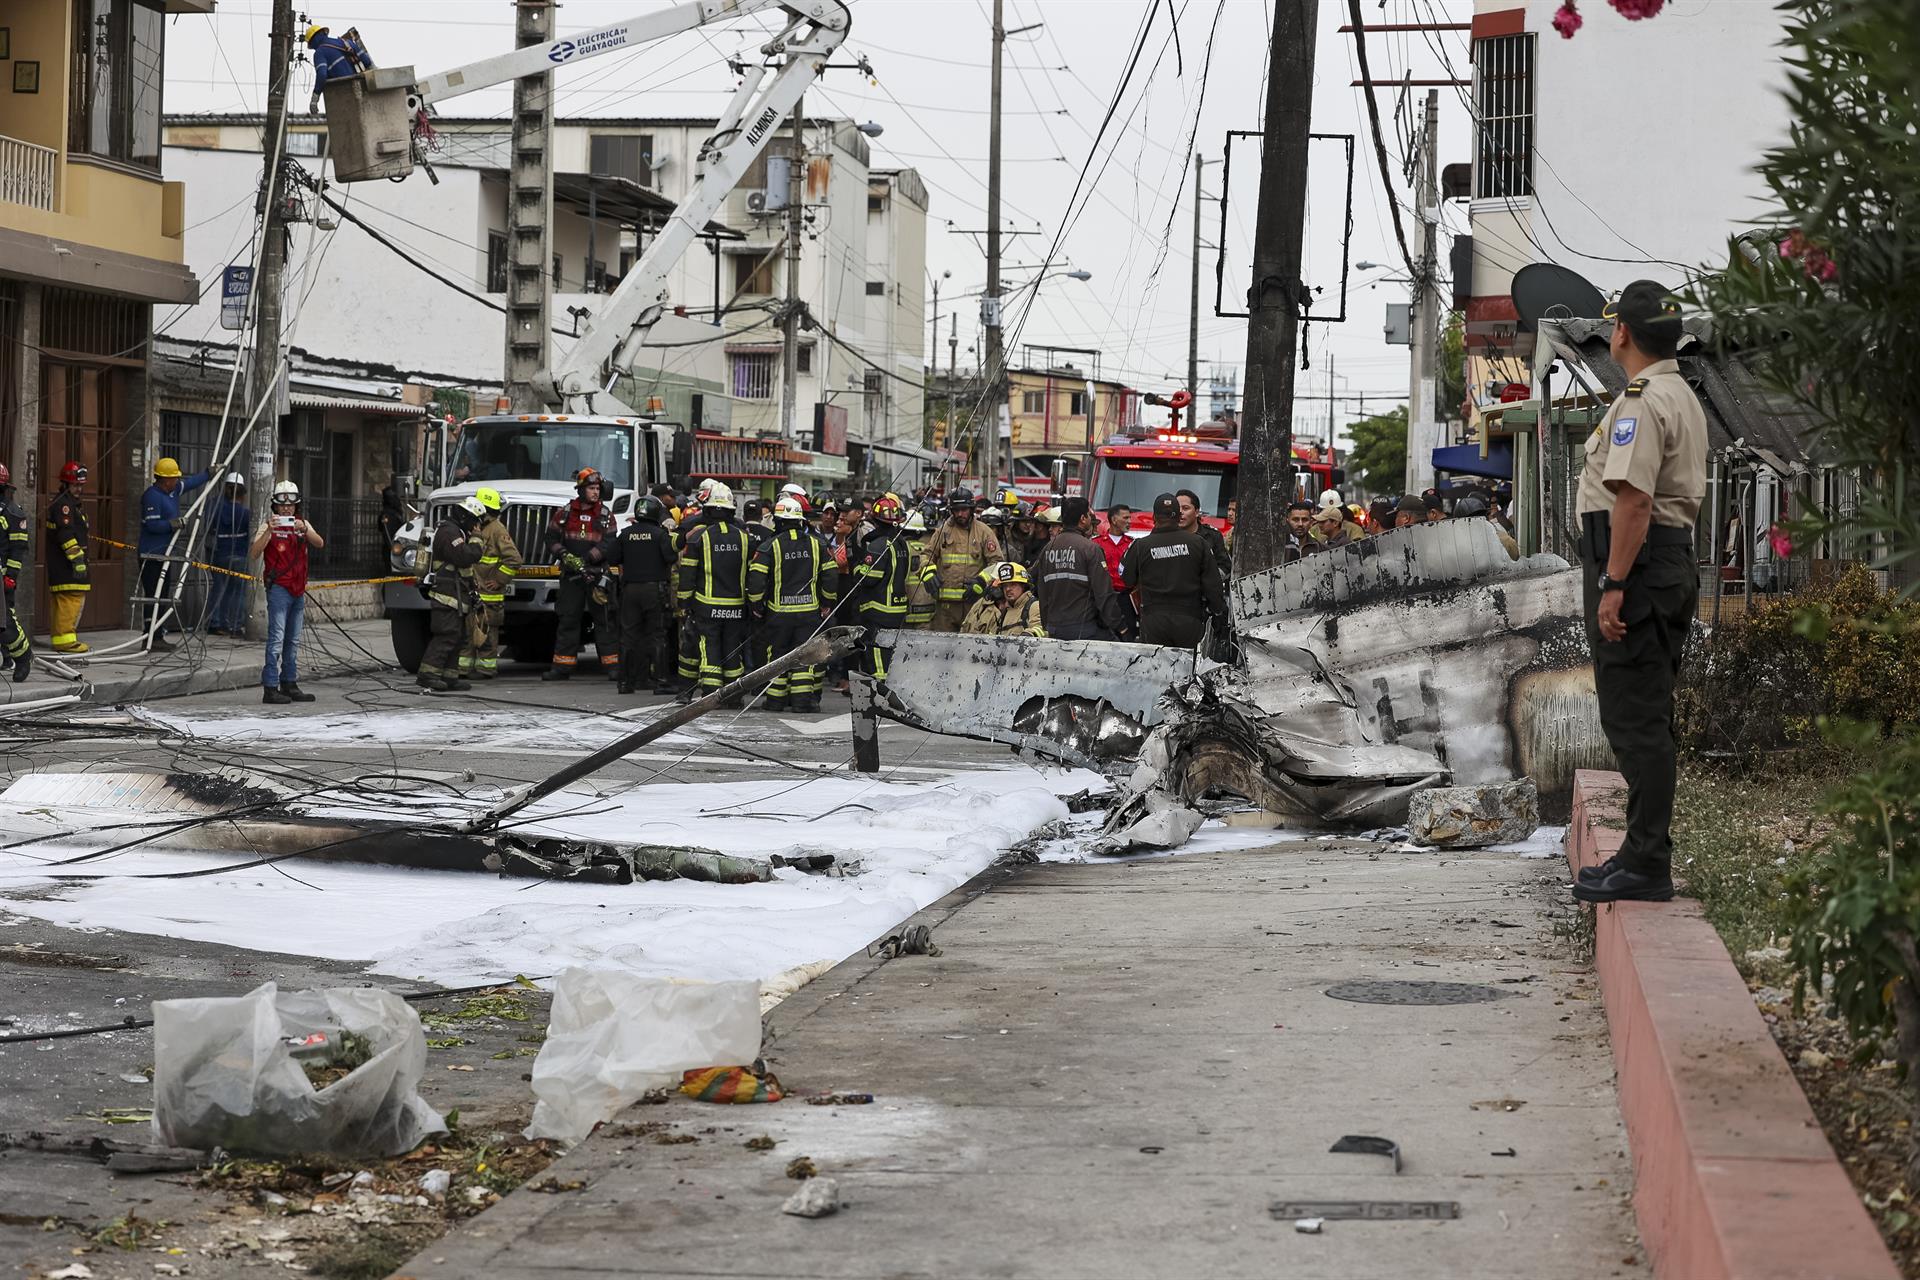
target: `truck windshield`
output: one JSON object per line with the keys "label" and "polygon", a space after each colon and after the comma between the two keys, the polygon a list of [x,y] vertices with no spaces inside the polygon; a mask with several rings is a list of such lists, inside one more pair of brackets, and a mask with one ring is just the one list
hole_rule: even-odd
{"label": "truck windshield", "polygon": [[527,480],[572,481],[581,468],[593,467],[615,488],[632,489],[635,485],[632,433],[627,426],[508,421],[467,423],[455,456],[452,482]]}
{"label": "truck windshield", "polygon": [[1237,473],[1216,463],[1169,462],[1101,456],[1093,500],[1093,509],[1103,512],[1120,502],[1137,512],[1151,512],[1155,496],[1188,488],[1198,495],[1203,514],[1224,519],[1227,503],[1235,497]]}

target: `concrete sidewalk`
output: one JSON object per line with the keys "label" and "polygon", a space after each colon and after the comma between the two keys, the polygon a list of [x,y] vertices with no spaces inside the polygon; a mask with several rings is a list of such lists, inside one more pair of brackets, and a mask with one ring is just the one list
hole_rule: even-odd
{"label": "concrete sidewalk", "polygon": [[[719,1106],[683,1100],[632,1109],[537,1179],[413,1260],[399,1275],[438,1280],[477,1276],[977,1276],[1599,1277],[1646,1274],[1627,1201],[1630,1173],[1597,988],[1556,925],[1565,900],[1560,863],[1491,855],[1398,854],[1374,846],[1320,842],[1112,865],[1041,865],[990,872],[915,918],[934,927],[943,956],[847,960],[769,1015],[768,1063],[795,1093],[872,1092],[872,1106]],[[1269,1214],[1277,1200],[1458,1201],[1457,1222],[1328,1220],[1318,1235]],[[1415,1006],[1330,999],[1330,985],[1361,980],[1472,984],[1491,1001]],[[847,1207],[824,1221],[782,1215],[788,1161],[804,1154],[838,1182]],[[1384,1135],[1402,1145],[1405,1169],[1396,1176],[1385,1157],[1327,1152],[1342,1134]],[[694,1141],[669,1146],[636,1125],[663,1125]],[[762,1133],[778,1141],[764,1154],[743,1145]]]}
{"label": "concrete sidewalk", "polygon": [[[81,637],[93,651],[72,664],[82,676],[78,683],[59,676],[46,664],[48,659],[66,661],[46,647],[43,636],[35,640],[35,670],[24,685],[0,677],[0,708],[78,692],[86,703],[104,705],[258,686],[264,654],[263,642],[205,636],[173,637],[171,652],[143,653],[140,648],[141,633],[130,630],[85,632]],[[300,654],[300,679],[310,681],[353,671],[371,671],[394,666],[390,624],[382,619],[331,623],[315,609],[308,610]]]}

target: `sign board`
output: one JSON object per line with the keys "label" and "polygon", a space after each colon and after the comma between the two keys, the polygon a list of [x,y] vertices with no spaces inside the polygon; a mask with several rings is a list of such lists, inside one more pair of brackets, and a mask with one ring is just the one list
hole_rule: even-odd
{"label": "sign board", "polygon": [[247,305],[252,286],[253,270],[251,266],[229,265],[223,268],[220,322],[223,329],[237,331],[244,329]]}
{"label": "sign board", "polygon": [[847,455],[848,410],[843,407],[817,402],[814,407],[814,431],[812,448],[815,452],[843,457]]}

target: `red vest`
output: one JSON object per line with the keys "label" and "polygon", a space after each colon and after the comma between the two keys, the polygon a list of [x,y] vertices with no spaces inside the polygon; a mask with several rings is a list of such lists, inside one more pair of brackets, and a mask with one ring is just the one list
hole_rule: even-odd
{"label": "red vest", "polygon": [[308,577],[309,545],[302,534],[295,530],[275,530],[262,553],[269,587],[279,585],[295,597],[301,597],[306,590]]}

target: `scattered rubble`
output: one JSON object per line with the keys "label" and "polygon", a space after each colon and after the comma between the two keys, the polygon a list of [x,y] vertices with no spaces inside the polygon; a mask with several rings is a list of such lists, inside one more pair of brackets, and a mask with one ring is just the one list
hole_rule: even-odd
{"label": "scattered rubble", "polygon": [[1423,845],[1447,848],[1466,849],[1518,843],[1530,837],[1539,825],[1539,804],[1535,784],[1530,778],[1508,782],[1432,788],[1413,794],[1409,808],[1408,827],[1412,840]]}
{"label": "scattered rubble", "polygon": [[809,1218],[819,1218],[835,1214],[840,1207],[837,1183],[832,1178],[815,1177],[809,1179],[782,1204],[782,1213]]}

